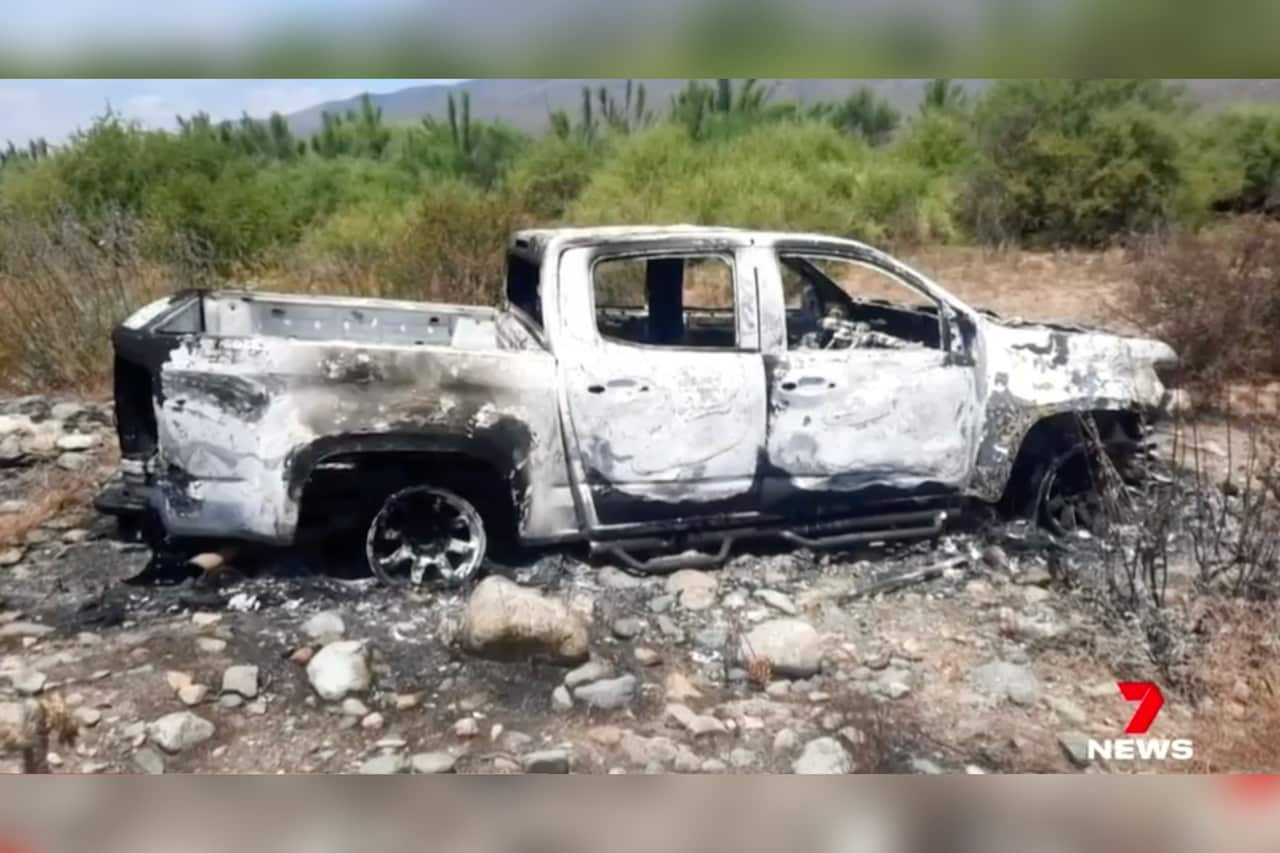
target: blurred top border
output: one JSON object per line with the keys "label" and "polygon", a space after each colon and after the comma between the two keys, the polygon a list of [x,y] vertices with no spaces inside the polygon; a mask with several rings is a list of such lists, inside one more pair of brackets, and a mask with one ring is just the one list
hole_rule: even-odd
{"label": "blurred top border", "polygon": [[647,0],[646,4],[560,0],[519,3],[502,0],[312,0],[226,0],[217,4],[156,3],[151,0],[9,0],[0,45],[0,72],[11,77],[177,76],[311,77],[662,76],[921,77],[1072,76],[1247,77],[1280,76],[1280,5],[1270,0],[1241,0],[1228,4],[1124,0],[794,0],[788,3],[717,0]]}

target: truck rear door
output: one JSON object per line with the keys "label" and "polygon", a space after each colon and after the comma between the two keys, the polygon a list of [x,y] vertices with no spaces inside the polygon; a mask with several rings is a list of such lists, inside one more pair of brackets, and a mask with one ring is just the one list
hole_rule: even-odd
{"label": "truck rear door", "polygon": [[766,407],[764,371],[760,353],[754,268],[737,260],[734,247],[699,244],[696,249],[675,251],[669,243],[621,248],[589,247],[570,249],[560,257],[560,339],[557,344],[562,402],[580,503],[592,529],[633,528],[681,518],[748,515],[757,511],[757,463],[765,443]]}

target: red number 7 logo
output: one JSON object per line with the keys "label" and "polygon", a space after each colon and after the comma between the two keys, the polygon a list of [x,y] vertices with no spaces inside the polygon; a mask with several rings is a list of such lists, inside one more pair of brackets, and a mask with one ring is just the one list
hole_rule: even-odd
{"label": "red number 7 logo", "polygon": [[1156,684],[1149,682],[1118,682],[1117,685],[1123,697],[1127,701],[1140,703],[1124,731],[1127,735],[1141,735],[1147,733],[1162,707],[1164,702],[1162,694]]}

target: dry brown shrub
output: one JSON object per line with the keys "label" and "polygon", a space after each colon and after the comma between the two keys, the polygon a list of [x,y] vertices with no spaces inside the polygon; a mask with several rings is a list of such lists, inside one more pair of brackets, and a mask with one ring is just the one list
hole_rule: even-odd
{"label": "dry brown shrub", "polygon": [[1202,233],[1152,237],[1138,243],[1132,251],[1136,286],[1128,298],[1126,310],[1142,328],[1170,343],[1178,352],[1188,379],[1205,391],[1231,379],[1256,380],[1280,374],[1280,224],[1257,218],[1244,218]]}
{"label": "dry brown shrub", "polygon": [[173,268],[147,259],[144,253],[145,232],[137,222],[120,216],[91,229],[73,217],[64,216],[47,223],[0,212],[0,383],[9,390],[24,391],[61,389],[94,392],[104,390],[112,368],[110,330],[136,308],[184,284]]}

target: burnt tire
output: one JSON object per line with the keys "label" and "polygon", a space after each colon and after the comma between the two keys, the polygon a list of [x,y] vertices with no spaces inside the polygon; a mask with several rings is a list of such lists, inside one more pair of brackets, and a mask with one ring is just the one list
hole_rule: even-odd
{"label": "burnt tire", "polygon": [[434,586],[452,588],[462,586],[475,579],[483,566],[488,546],[488,536],[482,515],[470,501],[454,492],[430,485],[416,485],[400,489],[388,495],[369,524],[365,541],[365,552],[370,570],[384,584],[395,586]]}

